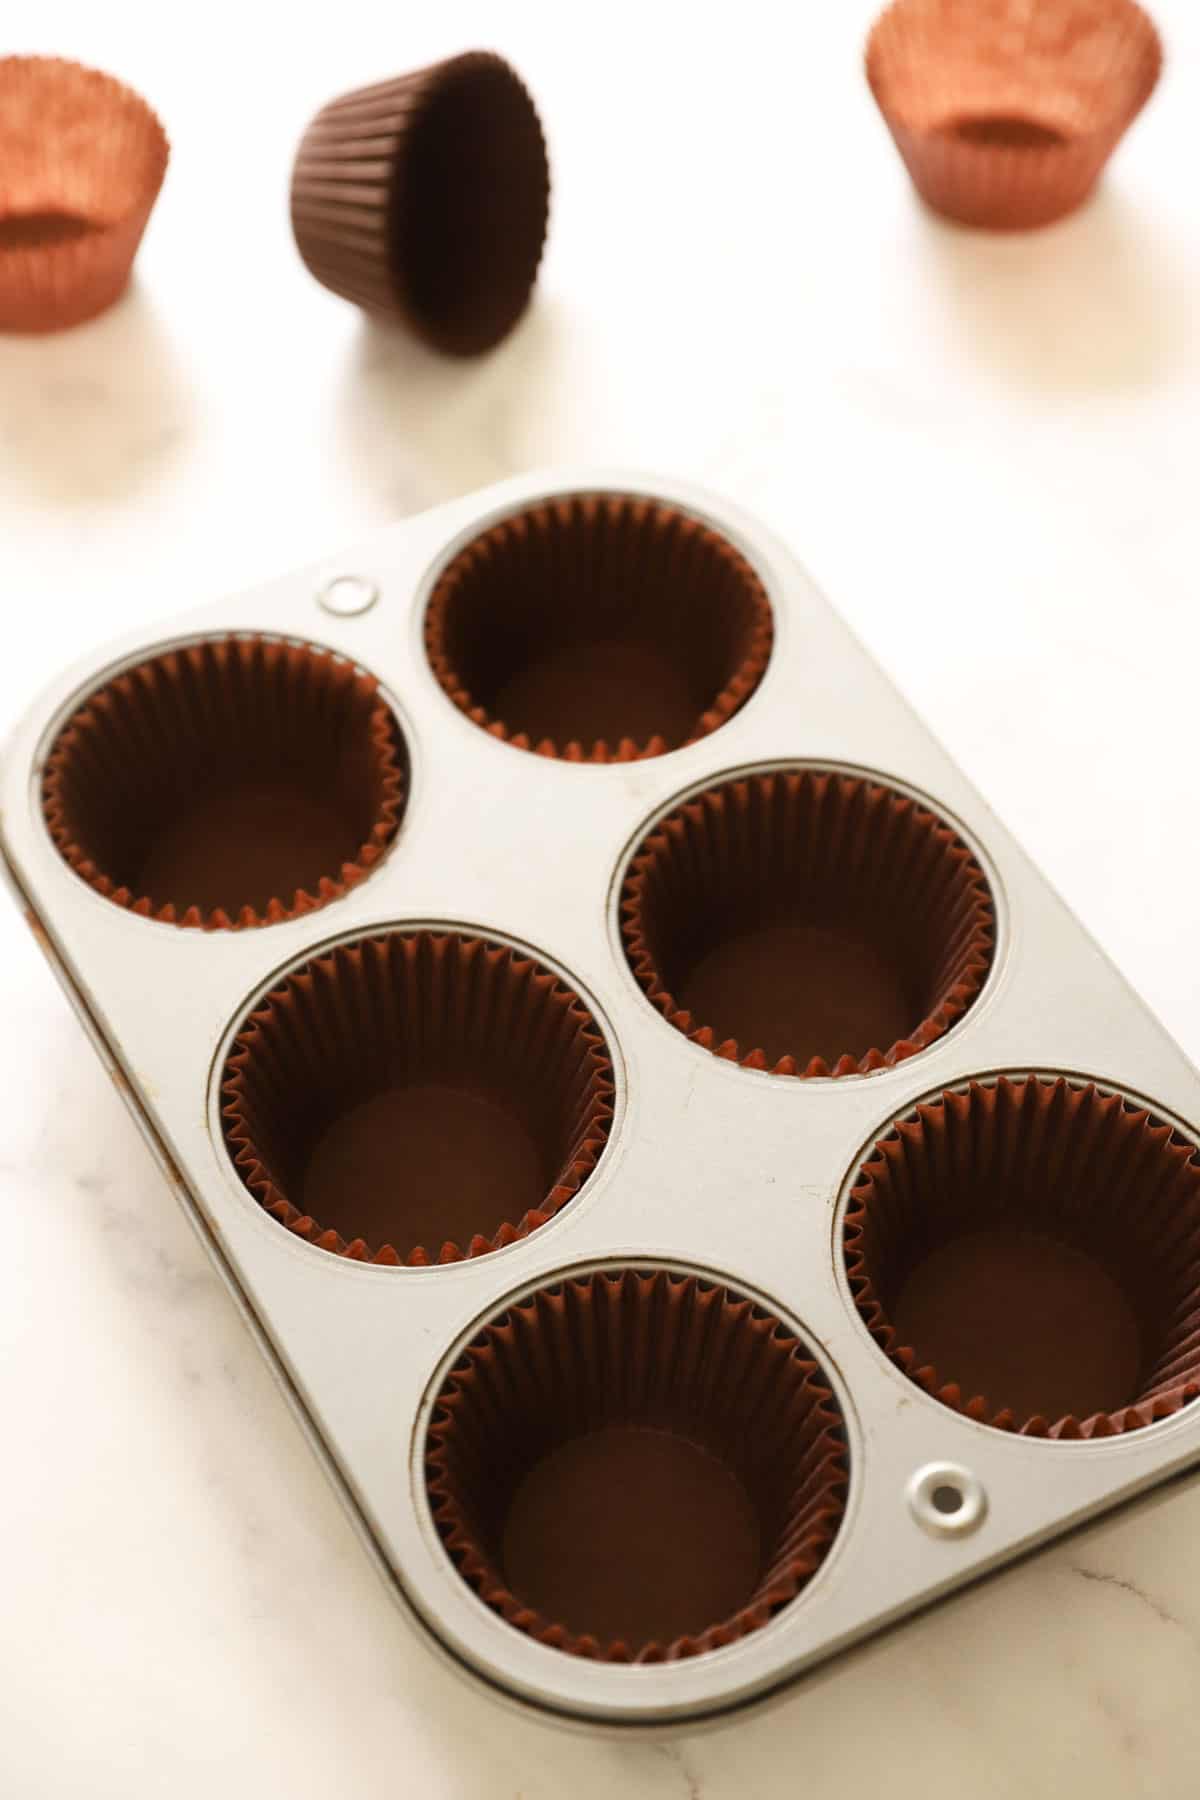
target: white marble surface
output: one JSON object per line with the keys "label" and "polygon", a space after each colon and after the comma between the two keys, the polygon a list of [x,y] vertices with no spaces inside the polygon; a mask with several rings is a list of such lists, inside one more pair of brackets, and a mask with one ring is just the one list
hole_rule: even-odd
{"label": "white marble surface", "polygon": [[[399,9],[353,0],[314,12],[213,4],[190,16],[156,5],[43,3],[5,21],[11,48],[54,49],[120,72],[157,103],[175,141],[172,168],[131,295],[104,321],[53,341],[0,340],[0,569],[7,640],[0,666],[0,714],[7,722],[61,662],[96,640],[322,553],[363,528],[520,468],[569,456],[658,466],[724,487],[776,525],[1186,1048],[1200,1053],[1195,805],[1200,329],[1200,25],[1190,0],[1159,0],[1169,75],[1092,207],[1040,237],[999,241],[941,227],[917,210],[864,90],[857,61],[869,0],[740,5],[728,14],[614,2],[597,14],[530,3]],[[377,1580],[267,1373],[16,916],[1,910],[0,1395],[6,1430],[0,1525],[7,1553],[0,1652],[0,1793],[15,1800],[188,1800],[198,1795],[511,1800],[824,1796],[1184,1796],[1200,1783],[1200,1484],[1186,1484],[1055,1548],[840,1663],[771,1711],[718,1732],[650,1746],[575,1738],[500,1711],[436,1664]],[[284,203],[290,148],[310,109],[336,90],[475,43],[506,50],[541,100],[558,176],[553,240],[536,309],[510,344],[482,364],[450,366],[371,328],[308,281],[291,248]]]}

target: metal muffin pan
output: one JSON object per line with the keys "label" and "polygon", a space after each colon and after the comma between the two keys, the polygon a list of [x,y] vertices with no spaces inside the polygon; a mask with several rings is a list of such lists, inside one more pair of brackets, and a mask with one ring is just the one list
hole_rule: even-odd
{"label": "metal muffin pan", "polygon": [[[494,1691],[576,1723],[661,1728],[728,1713],[777,1690],[826,1657],[1200,1459],[1200,1404],[1123,1437],[1072,1443],[1010,1435],[958,1415],[907,1380],[873,1341],[849,1294],[839,1229],[850,1179],[871,1142],[919,1100],[969,1078],[1009,1071],[1070,1073],[1140,1098],[1189,1138],[1200,1115],[1200,1078],[871,661],[783,545],[742,512],[686,484],[584,468],[511,481],[375,533],[342,555],[103,651],[73,668],[36,703],[11,739],[2,777],[2,852],[17,900],[393,1588],[437,1647]],[[834,1547],[805,1591],[762,1628],[713,1653],[642,1666],[590,1661],[537,1643],[490,1610],[456,1572],[431,1519],[422,1461],[433,1396],[465,1341],[510,1300],[572,1271],[620,1263],[698,1271],[759,1299],[814,1350],[845,1417],[850,1499]],[[606,1036],[616,1072],[615,1116],[607,1146],[581,1193],[532,1236],[477,1259],[424,1268],[356,1264],[297,1239],[261,1210],[232,1167],[219,1124],[219,1076],[238,1022],[281,973],[334,942],[416,924],[453,925],[530,948],[583,996]],[[627,861],[651,822],[687,794],[732,773],[796,763],[868,772],[924,799],[975,849],[991,885],[998,923],[994,960],[981,996],[945,1036],[911,1059],[867,1076],[798,1080],[734,1066],[684,1038],[647,1002],[622,951],[616,903]],[[262,632],[328,647],[378,678],[407,742],[411,790],[397,842],[367,880],[321,910],[265,928],[204,933],[134,916],[95,893],[59,857],[40,811],[40,774],[52,740],[75,704],[104,677],[170,644],[228,631]],[[538,499],[577,492],[645,495],[685,509],[727,536],[759,572],[774,611],[775,645],[761,686],[726,725],[689,747],[639,762],[589,766],[539,757],[488,736],[453,705],[428,668],[422,612],[438,570],[475,533]],[[957,1511],[939,1510],[945,1485],[956,1491]]]}

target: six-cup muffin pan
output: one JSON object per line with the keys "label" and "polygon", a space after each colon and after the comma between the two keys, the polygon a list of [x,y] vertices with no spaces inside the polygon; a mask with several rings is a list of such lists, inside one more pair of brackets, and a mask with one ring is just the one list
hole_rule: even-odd
{"label": "six-cup muffin pan", "polygon": [[659,1728],[735,1712],[860,1638],[1200,1459],[1200,1080],[774,538],[734,508],[680,484],[574,470],[508,483],[379,532],[344,555],[94,656],[53,686],[14,734],[3,775],[3,855],[18,901],[384,1571],[433,1645],[496,1692],[572,1721]]}

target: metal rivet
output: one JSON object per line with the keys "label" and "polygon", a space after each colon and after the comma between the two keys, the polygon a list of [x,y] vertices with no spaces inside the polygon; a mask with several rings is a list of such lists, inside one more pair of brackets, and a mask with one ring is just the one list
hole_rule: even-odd
{"label": "metal rivet", "polygon": [[944,1462],[924,1465],[913,1474],[906,1489],[909,1507],[918,1524],[935,1537],[956,1537],[969,1534],[981,1524],[987,1512],[987,1497],[982,1485],[970,1471],[957,1464]]}
{"label": "metal rivet", "polygon": [[380,597],[378,586],[367,578],[356,575],[342,575],[331,580],[317,595],[318,604],[328,613],[341,617],[350,617],[364,614],[374,606]]}

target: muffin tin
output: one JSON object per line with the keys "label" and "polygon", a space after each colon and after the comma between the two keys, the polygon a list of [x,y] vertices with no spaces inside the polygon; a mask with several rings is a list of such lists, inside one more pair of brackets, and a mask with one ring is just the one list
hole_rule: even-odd
{"label": "muffin tin", "polygon": [[[1200,1079],[868,658],[780,542],[735,508],[683,484],[583,469],[515,480],[378,532],[343,555],[93,656],[50,688],[14,733],[3,774],[3,856],[18,902],[388,1579],[434,1646],[497,1693],[576,1723],[660,1729],[734,1713],[834,1653],[1198,1459]],[[284,855],[296,795],[323,796],[342,819],[310,868]],[[500,572],[469,622],[481,568]],[[520,633],[503,625],[532,594]]]}

